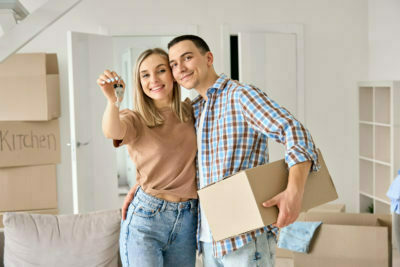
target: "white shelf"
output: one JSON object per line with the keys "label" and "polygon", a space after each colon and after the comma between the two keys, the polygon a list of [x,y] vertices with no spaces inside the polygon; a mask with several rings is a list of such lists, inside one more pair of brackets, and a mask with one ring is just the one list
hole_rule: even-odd
{"label": "white shelf", "polygon": [[374,196],[370,194],[360,191],[360,195],[367,197],[371,199],[374,199]]}
{"label": "white shelf", "polygon": [[375,201],[374,209],[374,213],[377,214],[389,214],[391,213],[390,208],[390,204],[383,201]]}
{"label": "white shelf", "polygon": [[369,208],[373,203],[374,201],[372,197],[365,195],[360,193],[360,213],[370,213]]}
{"label": "white shelf", "polygon": [[359,129],[360,134],[359,141],[359,155],[368,158],[373,158],[373,147],[374,149],[373,143],[373,139],[374,129],[372,125],[359,124]]}
{"label": "white shelf", "polygon": [[372,125],[386,127],[391,127],[391,125],[389,124],[375,122],[365,121],[359,121],[360,124]]}
{"label": "white shelf", "polygon": [[360,191],[359,193],[361,197],[362,196],[371,200],[371,201],[375,200],[382,203],[390,206],[390,201],[382,199],[378,197],[376,197],[370,194]]}
{"label": "white shelf", "polygon": [[359,150],[358,170],[359,178],[359,206],[360,212],[368,212],[370,206],[373,205],[374,213],[390,213],[390,199],[385,195],[400,166],[400,81],[367,81],[358,83],[358,104]]}
{"label": "white shelf", "polygon": [[375,101],[374,105],[376,108],[375,107],[374,122],[376,122],[386,124],[390,124],[391,120],[391,116],[390,112],[391,108],[390,94],[391,88],[389,87],[375,87],[374,101]]}
{"label": "white shelf", "polygon": [[375,159],[370,158],[362,156],[359,156],[359,160],[360,159],[367,161],[374,162],[372,163],[377,163],[382,165],[389,166],[389,167],[392,166],[391,163],[386,162],[377,160]]}
{"label": "white shelf", "polygon": [[400,82],[398,81],[360,81],[362,82],[358,82],[358,87],[394,87],[396,83]]}
{"label": "white shelf", "polygon": [[374,182],[373,179],[373,170],[374,162],[365,160],[360,158],[359,163],[360,183],[360,189],[359,187],[360,193],[364,192],[366,196],[372,196],[373,194],[373,186]]}
{"label": "white shelf", "polygon": [[384,200],[377,197],[374,197],[374,198],[376,201],[389,206],[391,205],[390,201]]}
{"label": "white shelf", "polygon": [[373,109],[372,111],[373,103],[373,87],[360,87],[359,90],[359,119],[362,121],[373,121]]}
{"label": "white shelf", "polygon": [[385,201],[390,204],[390,199],[386,196],[386,192],[387,192],[390,186],[392,179],[390,173],[390,166],[383,165],[375,163],[374,169],[375,173],[375,186],[374,184],[375,191],[374,195],[378,198]]}

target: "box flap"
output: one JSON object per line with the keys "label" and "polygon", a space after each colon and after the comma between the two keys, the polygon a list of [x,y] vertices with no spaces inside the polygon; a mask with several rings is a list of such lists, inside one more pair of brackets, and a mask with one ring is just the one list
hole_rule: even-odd
{"label": "box flap", "polygon": [[57,54],[53,53],[55,54],[46,54],[46,74],[59,74],[58,64],[57,55]]}
{"label": "box flap", "polygon": [[308,212],[303,214],[301,220],[306,221],[321,221],[325,224],[346,225],[372,226],[391,226],[391,214],[379,214],[357,213],[332,213],[328,212],[324,213],[314,212]]}
{"label": "box flap", "polygon": [[[7,77],[17,77],[20,79],[24,77],[39,76],[44,76],[47,74],[46,69],[46,53],[23,53],[17,54],[11,56],[2,63],[0,63],[0,77],[4,78]],[[50,56],[49,61],[54,61],[54,56]],[[54,62],[52,65],[52,70],[54,70]],[[57,72],[58,74],[58,67]]]}

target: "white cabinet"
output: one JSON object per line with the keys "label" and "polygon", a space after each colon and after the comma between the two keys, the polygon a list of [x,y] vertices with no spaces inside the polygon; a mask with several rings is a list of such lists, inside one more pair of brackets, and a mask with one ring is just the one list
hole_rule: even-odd
{"label": "white cabinet", "polygon": [[390,213],[390,199],[385,195],[400,166],[400,81],[378,81],[358,82],[359,134],[359,199],[359,212],[372,212],[377,214],[384,213]]}

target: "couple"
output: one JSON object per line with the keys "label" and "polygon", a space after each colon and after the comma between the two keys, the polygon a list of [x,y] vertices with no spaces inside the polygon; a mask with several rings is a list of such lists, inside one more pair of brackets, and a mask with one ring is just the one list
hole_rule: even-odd
{"label": "couple", "polygon": [[[168,55],[161,49],[146,50],[138,58],[134,73],[134,111],[126,109],[121,111],[114,105],[117,100],[114,93],[114,84],[119,83],[126,87],[121,79],[115,72],[105,71],[97,81],[108,101],[103,118],[103,131],[106,137],[112,139],[115,147],[127,144],[130,156],[137,168],[137,183],[127,195],[122,211],[120,242],[121,259],[124,266],[195,266],[196,245],[203,258],[204,266],[274,266],[274,259],[277,230],[294,222],[299,216],[306,178],[309,172],[319,168],[315,146],[309,133],[287,110],[280,106],[259,89],[230,79],[224,75],[217,75],[213,66],[213,55],[204,40],[197,36],[185,35],[174,38],[168,45]],[[278,221],[272,225],[221,241],[214,242],[206,218],[198,204],[196,190],[241,170],[254,167],[268,162],[268,137],[286,146],[285,160],[289,168],[289,180],[287,188],[273,198],[264,202],[264,207],[279,206]],[[200,94],[195,100],[180,102],[180,86],[194,89]]]}

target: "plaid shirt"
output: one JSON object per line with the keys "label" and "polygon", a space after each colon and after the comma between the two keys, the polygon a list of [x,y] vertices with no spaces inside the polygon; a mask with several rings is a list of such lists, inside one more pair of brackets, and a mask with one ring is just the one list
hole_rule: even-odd
{"label": "plaid shirt", "polygon": [[[285,109],[272,100],[263,92],[254,86],[243,84],[228,78],[222,74],[207,92],[208,103],[204,121],[201,144],[202,152],[202,164],[203,179],[202,184],[206,186],[221,180],[225,177],[246,169],[267,163],[269,159],[267,138],[272,138],[276,141],[286,146],[285,160],[289,168],[298,163],[312,160],[312,167],[314,171],[319,170],[318,158],[312,138],[308,131]],[[278,229],[269,226],[224,240],[213,243],[214,256],[219,257],[236,250],[251,241],[257,236],[267,231],[272,231],[275,235]],[[207,102],[199,95],[193,102],[196,131],[199,126],[200,116]],[[201,218],[199,213],[198,230],[200,228]],[[197,235],[198,249],[199,247],[199,230]],[[200,189],[200,181],[197,185]]]}

